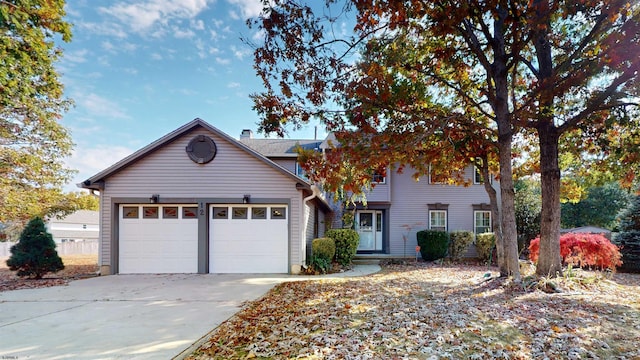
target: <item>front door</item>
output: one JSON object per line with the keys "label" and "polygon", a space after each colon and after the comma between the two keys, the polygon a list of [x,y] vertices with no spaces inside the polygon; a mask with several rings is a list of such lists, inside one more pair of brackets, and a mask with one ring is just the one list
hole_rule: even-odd
{"label": "front door", "polygon": [[374,210],[364,210],[356,212],[356,220],[355,218],[356,229],[360,237],[360,241],[358,251],[382,251],[383,217],[382,211]]}

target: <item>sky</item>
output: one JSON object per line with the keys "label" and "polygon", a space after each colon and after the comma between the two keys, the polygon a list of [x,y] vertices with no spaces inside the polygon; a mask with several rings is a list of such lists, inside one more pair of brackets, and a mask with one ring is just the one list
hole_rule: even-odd
{"label": "sky", "polygon": [[[241,36],[259,43],[260,33],[246,26],[246,19],[258,16],[262,7],[260,0],[68,0],[66,5],[67,19],[73,26],[73,40],[69,43],[59,43],[65,54],[56,65],[60,73],[67,97],[76,103],[62,118],[61,123],[70,130],[75,146],[74,154],[65,161],[69,167],[78,170],[78,175],[65,187],[65,191],[79,191],[76,185],[128,155],[192,120],[200,118],[233,137],[238,138],[243,129],[253,129],[255,137],[264,137],[256,132],[258,119],[249,95],[263,90],[261,80],[256,77],[253,67],[252,48],[241,41]],[[289,138],[314,138],[314,123],[301,130],[289,133]],[[325,137],[324,127],[318,126],[318,138]]]}

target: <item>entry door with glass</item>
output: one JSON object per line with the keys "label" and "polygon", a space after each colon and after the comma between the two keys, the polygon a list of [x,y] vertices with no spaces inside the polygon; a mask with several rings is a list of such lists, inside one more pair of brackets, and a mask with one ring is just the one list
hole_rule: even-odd
{"label": "entry door with glass", "polygon": [[357,251],[379,251],[383,250],[383,212],[375,210],[363,210],[356,213],[355,223],[356,225],[356,230],[360,237],[360,242]]}

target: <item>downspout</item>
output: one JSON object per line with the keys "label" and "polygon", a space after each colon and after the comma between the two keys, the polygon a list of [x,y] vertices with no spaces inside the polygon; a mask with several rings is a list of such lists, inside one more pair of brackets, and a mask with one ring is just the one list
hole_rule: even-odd
{"label": "downspout", "polygon": [[311,186],[312,195],[308,196],[303,199],[303,222],[304,226],[301,229],[301,237],[304,241],[302,243],[303,245],[301,250],[303,257],[303,262],[302,266],[305,267],[306,265],[306,248],[307,244],[306,233],[308,225],[309,212],[306,206],[308,202],[321,195],[320,188],[315,184]]}

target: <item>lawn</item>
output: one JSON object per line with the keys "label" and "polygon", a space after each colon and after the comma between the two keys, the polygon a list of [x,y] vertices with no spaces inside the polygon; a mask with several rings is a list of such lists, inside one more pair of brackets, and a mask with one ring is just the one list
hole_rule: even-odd
{"label": "lawn", "polygon": [[73,280],[95,276],[98,269],[98,257],[96,253],[95,255],[60,255],[66,268],[59,272],[46,274],[42,280],[25,279],[17,277],[14,272],[9,270],[6,264],[7,258],[0,258],[0,292],[4,291],[31,288],[35,288],[64,285]]}
{"label": "lawn", "polygon": [[[640,359],[640,275],[614,274],[575,270],[566,273],[564,277],[553,282],[560,292],[547,293],[539,289],[552,289],[546,282],[524,282],[525,286],[496,278],[496,269],[477,266],[445,266],[425,263],[411,265],[385,265],[381,273],[361,278],[331,279],[282,283],[259,300],[249,303],[237,314],[215,329],[190,359],[238,359],[253,358],[276,359],[482,359],[494,358],[515,359],[561,358]],[[485,277],[490,270],[492,277]]]}

